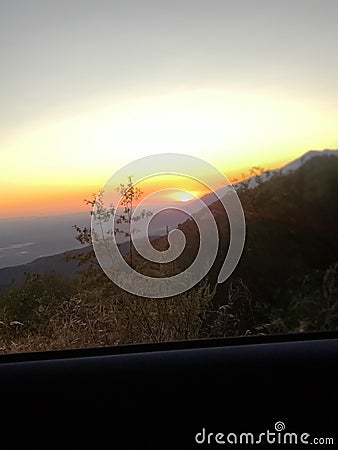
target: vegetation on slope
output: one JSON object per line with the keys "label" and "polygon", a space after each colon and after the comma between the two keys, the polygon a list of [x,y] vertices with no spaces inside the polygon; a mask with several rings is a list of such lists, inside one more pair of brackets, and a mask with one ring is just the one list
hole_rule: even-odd
{"label": "vegetation on slope", "polygon": [[[102,346],[142,342],[152,342],[213,337],[328,330],[338,330],[338,157],[317,157],[307,161],[298,171],[285,175],[275,174],[268,180],[251,189],[243,183],[239,193],[246,216],[247,234],[245,249],[240,262],[232,276],[223,285],[216,285],[217,275],[227,249],[229,232],[226,216],[217,202],[209,207],[216,217],[221,237],[219,253],[215,263],[206,278],[191,290],[174,298],[162,299],[146,299],[126,293],[111,282],[95,262],[74,278],[61,277],[54,274],[30,274],[24,283],[1,294],[0,299],[0,351],[6,352]],[[198,243],[195,226],[190,219],[179,226],[186,235],[188,244],[181,260],[160,269],[158,265],[150,265],[133,253],[133,266],[146,273],[158,273],[162,276],[177,273],[193,259]],[[86,245],[90,244],[90,232],[77,228],[77,238]],[[168,243],[165,236],[153,243],[159,249],[165,249]],[[88,263],[88,253],[85,258],[78,261]]]}

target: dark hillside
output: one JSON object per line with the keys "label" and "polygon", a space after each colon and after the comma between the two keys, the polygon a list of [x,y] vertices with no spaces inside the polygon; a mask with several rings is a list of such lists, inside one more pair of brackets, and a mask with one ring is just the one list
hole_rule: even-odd
{"label": "dark hillside", "polygon": [[[318,302],[323,301],[323,285],[326,274],[331,271],[338,259],[338,158],[334,156],[314,157],[294,172],[287,174],[276,174],[270,179],[251,189],[242,189],[239,193],[245,214],[247,231],[245,248],[240,262],[232,276],[222,285],[218,285],[215,300],[216,306],[224,303],[230,287],[235,280],[241,280],[250,293],[250,297],[257,310],[271,311],[271,307],[286,312],[300,298],[314,296]],[[227,250],[229,237],[227,217],[220,202],[216,202],[209,206],[215,217],[220,230],[221,242],[218,257],[208,277],[214,284]],[[192,232],[192,221],[188,220],[181,227],[188,236]]]}

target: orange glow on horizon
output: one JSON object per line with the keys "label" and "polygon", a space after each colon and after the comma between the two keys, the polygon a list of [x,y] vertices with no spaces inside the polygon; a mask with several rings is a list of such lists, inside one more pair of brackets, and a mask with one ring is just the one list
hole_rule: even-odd
{"label": "orange glow on horizon", "polygon": [[[106,95],[86,108],[75,105],[71,113],[48,115],[1,137],[1,186],[6,195],[0,201],[0,217],[31,215],[58,214],[91,209],[82,201],[101,189],[109,177],[122,167],[134,160],[153,154],[175,152],[199,157],[218,169],[232,183],[248,177],[252,166],[260,166],[267,170],[272,170],[292,161],[310,149],[337,148],[336,118],[330,110],[322,109],[308,99],[283,97],[280,92],[266,92],[262,90],[245,91],[239,86],[234,86],[230,89],[214,86],[204,88],[165,90],[162,94],[145,96],[141,94],[123,98]],[[208,187],[186,177],[170,177],[162,174],[143,181],[140,185],[145,197],[156,189],[176,188],[190,192],[199,197],[209,193]],[[198,174],[207,185],[208,174]]]}
{"label": "orange glow on horizon", "polygon": [[[183,201],[182,198],[189,196],[191,200],[195,197],[200,198],[211,191],[200,181],[203,181],[207,183],[208,180],[197,180],[179,175],[174,175],[167,174],[163,175],[157,175],[141,181],[137,186],[141,189],[142,195],[141,200],[152,194],[154,192],[158,192],[154,198],[150,203],[163,204],[174,201]],[[174,190],[169,193],[165,191],[167,189]]]}
{"label": "orange glow on horizon", "polygon": [[[40,181],[34,183],[31,179],[31,183],[23,188],[18,184],[12,183],[7,191],[7,195],[1,199],[1,203],[0,218],[14,217],[55,215],[82,212],[90,212],[92,206],[85,204],[84,199],[92,200],[102,187],[98,181],[95,185],[90,185],[82,183],[78,179],[76,184],[70,185],[64,185],[52,184],[53,180],[45,184]],[[193,196],[200,198],[209,193],[210,191],[207,187],[198,181],[181,176],[165,175],[162,175],[149,178],[136,185],[141,189],[142,195],[140,200],[142,200],[154,191],[168,188],[181,190],[187,193],[177,191],[177,195],[173,194],[168,196],[168,194],[158,195],[156,203],[163,203],[164,205],[169,201],[185,202],[191,200]],[[232,169],[229,173],[223,173],[228,179],[230,183],[234,183],[239,182],[250,176],[250,167],[244,163],[236,169]],[[279,168],[290,161],[290,158],[284,157],[279,160],[277,164],[269,164],[260,166],[265,170],[271,170]]]}
{"label": "orange glow on horizon", "polygon": [[84,202],[84,199],[92,200],[92,194],[95,190],[78,186],[77,187],[53,186],[42,190],[41,187],[30,187],[25,189],[13,188],[6,197],[1,200],[1,205],[0,218],[31,216],[44,216],[74,213],[90,211],[91,207]]}
{"label": "orange glow on horizon", "polygon": [[[64,214],[91,211],[91,205],[86,204],[84,200],[94,200],[95,196],[102,187],[83,185],[47,185],[41,184],[31,184],[23,189],[18,185],[13,184],[7,191],[7,195],[1,200],[0,218],[31,216],[40,216]],[[154,192],[158,192],[158,196],[149,203],[163,203],[164,205],[170,201],[185,201],[193,199],[194,197],[201,197],[210,191],[202,184],[195,180],[181,176],[165,175],[155,176],[134,185],[139,187],[142,193],[140,200],[141,201]],[[166,189],[177,189],[177,195],[159,192]]]}
{"label": "orange glow on horizon", "polygon": [[[15,217],[54,215],[83,212],[90,212],[91,206],[85,203],[84,199],[93,200],[101,188],[98,183],[95,185],[87,185],[79,183],[71,185],[41,184],[31,184],[23,188],[12,183],[5,196],[1,200],[0,218]],[[153,176],[134,185],[140,188],[142,193],[140,201],[155,191],[159,191],[163,189],[177,189],[177,193],[173,192],[169,194],[164,192],[159,194],[153,202],[165,204],[169,201],[187,202],[191,200],[195,197],[200,198],[211,192],[204,184],[196,180],[181,176],[176,175],[162,175]],[[234,170],[229,173],[224,173],[230,183],[238,182],[250,176],[249,167],[243,167],[243,170]],[[265,170],[272,170],[280,167],[290,160],[286,158],[282,158],[280,163],[273,166],[262,167]],[[207,185],[207,180],[203,180]]]}
{"label": "orange glow on horizon", "polygon": [[[1,154],[2,172],[0,180],[0,189],[7,194],[0,201],[0,217],[14,217],[30,215],[59,214],[90,209],[82,200],[99,191],[107,180],[120,168],[134,160],[148,155],[169,152],[188,154],[201,158],[220,170],[232,183],[248,177],[252,166],[261,166],[266,170],[272,170],[292,161],[310,149],[337,148],[336,117],[331,111],[306,99],[285,98],[278,92],[251,91],[245,92],[240,86],[227,90],[221,87],[199,88],[189,90],[179,89],[152,96],[136,95],[123,99],[106,96],[87,108],[74,107],[71,113],[49,115],[1,137]],[[202,184],[182,178],[161,176],[161,180],[156,176],[148,181],[142,181],[143,197],[157,189],[173,188],[186,190],[200,197],[208,193],[208,188]]]}

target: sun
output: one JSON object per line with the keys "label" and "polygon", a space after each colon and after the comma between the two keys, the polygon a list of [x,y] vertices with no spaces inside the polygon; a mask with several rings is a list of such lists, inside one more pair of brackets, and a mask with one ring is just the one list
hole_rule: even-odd
{"label": "sun", "polygon": [[165,196],[167,200],[172,201],[176,203],[188,203],[193,201],[201,197],[207,193],[203,190],[199,189],[200,190],[187,190],[183,188],[178,188],[171,190],[173,191],[169,193]]}
{"label": "sun", "polygon": [[194,195],[188,192],[182,191],[177,191],[179,192],[175,193],[175,199],[180,202],[188,202],[194,199],[195,198]]}

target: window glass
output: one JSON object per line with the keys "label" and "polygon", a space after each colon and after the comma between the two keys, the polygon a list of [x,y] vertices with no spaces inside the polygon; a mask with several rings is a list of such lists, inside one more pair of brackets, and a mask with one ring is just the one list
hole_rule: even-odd
{"label": "window glass", "polygon": [[0,301],[0,353],[122,345],[136,343],[338,330],[338,242],[337,235],[338,135],[338,30],[336,24],[338,4],[328,1],[306,3],[251,1],[166,2],[146,1],[78,1],[38,2],[20,1],[0,3],[1,100]]}

